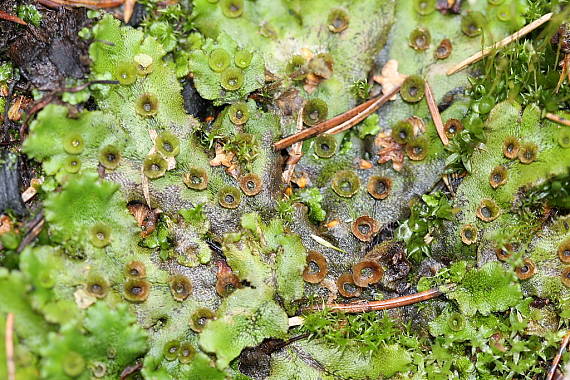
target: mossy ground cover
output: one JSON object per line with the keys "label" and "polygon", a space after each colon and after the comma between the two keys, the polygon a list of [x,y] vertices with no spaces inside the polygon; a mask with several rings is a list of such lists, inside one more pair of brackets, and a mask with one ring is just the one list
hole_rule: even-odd
{"label": "mossy ground cover", "polygon": [[[7,347],[0,344],[0,376],[27,379],[379,379],[539,379],[545,375],[568,328],[570,291],[570,127],[551,121],[553,115],[569,119],[570,82],[558,83],[570,36],[567,1],[497,0],[452,3],[432,0],[375,1],[201,0],[168,3],[146,0],[139,2],[129,26],[107,12],[81,9],[87,25],[77,36],[89,48],[83,51],[89,74],[71,84],[94,82],[79,91],[68,88],[51,93],[12,84],[25,82],[16,64],[0,53],[0,107],[9,111],[4,145],[21,156],[37,179],[26,216],[4,209],[0,221],[0,339],[14,334]],[[281,152],[271,147],[279,139],[343,113],[406,77],[399,95],[353,128],[334,135],[322,134]],[[346,314],[317,309],[329,303],[377,301],[435,288],[444,294],[437,299],[388,311]],[[451,77],[445,73],[457,63],[551,11],[556,14],[548,24]],[[41,30],[51,11],[25,4],[10,10]],[[444,145],[428,107],[423,83],[430,85],[450,142]],[[25,101],[18,119],[13,91],[23,98],[51,96],[35,110]]]}

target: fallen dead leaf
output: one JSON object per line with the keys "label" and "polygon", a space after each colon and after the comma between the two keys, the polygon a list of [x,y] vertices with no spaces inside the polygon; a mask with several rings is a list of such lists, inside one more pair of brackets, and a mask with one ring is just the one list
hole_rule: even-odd
{"label": "fallen dead leaf", "polygon": [[303,325],[304,321],[304,318],[299,316],[294,316],[296,317],[290,317],[288,320],[288,325],[289,327],[293,327]]}
{"label": "fallen dead leaf", "polygon": [[362,169],[369,169],[373,167],[373,165],[370,161],[362,159],[360,159],[359,162],[359,168]]}
{"label": "fallen dead leaf", "polygon": [[29,187],[22,193],[21,197],[23,201],[23,202],[27,202],[35,196],[39,187],[43,182],[43,177],[41,178],[34,178],[32,179]]}
{"label": "fallen dead leaf", "polygon": [[391,161],[393,166],[394,170],[398,171],[402,170],[404,158],[403,146],[397,143],[392,137],[382,132],[377,135],[375,141],[375,145],[380,148],[379,154],[379,158],[378,163],[382,164]]}
{"label": "fallen dead leaf", "polygon": [[325,228],[326,227],[329,229],[333,228],[339,224],[341,222],[337,219],[335,219],[325,224]]}
{"label": "fallen dead leaf", "polygon": [[304,188],[310,185],[310,180],[308,175],[305,171],[300,174],[296,174],[292,177],[291,182],[295,183],[299,188]]}
{"label": "fallen dead leaf", "polygon": [[[299,161],[303,155],[302,150],[302,142],[299,142],[292,145],[288,150],[288,157],[286,162],[286,166],[282,174],[282,180],[284,184],[289,184],[292,179],[296,165]],[[296,127],[296,131],[299,132],[303,129],[303,119],[302,117],[304,106],[303,104],[298,111]]]}
{"label": "fallen dead leaf", "polygon": [[232,165],[232,161],[235,155],[231,152],[226,152],[221,144],[216,144],[215,149],[215,157],[210,161],[210,165],[213,166],[218,166],[222,165],[226,167],[230,167]]}
{"label": "fallen dead leaf", "polygon": [[336,298],[337,298],[338,294],[338,288],[335,281],[331,280],[332,279],[325,278],[320,282],[320,286],[328,290],[329,294],[327,298],[327,303],[333,303]]}
{"label": "fallen dead leaf", "polygon": [[9,109],[8,112],[8,116],[9,120],[15,121],[19,121],[21,118],[21,110],[22,102],[24,98],[23,96],[19,96],[12,104]]}
{"label": "fallen dead leaf", "polygon": [[137,0],[125,0],[123,10],[123,18],[125,23],[129,22],[132,16],[134,8],[135,5]]}
{"label": "fallen dead leaf", "polygon": [[[401,86],[405,80],[408,76],[398,72],[398,65],[399,65],[397,60],[391,59],[384,66],[381,71],[381,75],[377,75],[373,76],[373,80],[381,85],[382,85],[382,93],[385,94],[389,93],[396,88]],[[396,99],[397,95],[395,95],[390,99],[392,100]]]}
{"label": "fallen dead leaf", "polygon": [[303,87],[306,92],[310,94],[314,92],[318,86],[322,79],[315,75],[311,73],[308,73],[304,81],[304,85]]}
{"label": "fallen dead leaf", "polygon": [[418,136],[422,134],[426,131],[426,126],[424,121],[420,118],[416,116],[411,116],[405,121],[407,121],[411,124],[413,128],[414,136]]}
{"label": "fallen dead leaf", "polygon": [[81,288],[74,292],[74,294],[75,302],[80,309],[86,309],[90,306],[96,302],[96,298],[90,295],[82,288]]}
{"label": "fallen dead leaf", "polygon": [[6,215],[1,215],[0,218],[0,235],[12,231],[13,225],[13,224],[10,218]]}

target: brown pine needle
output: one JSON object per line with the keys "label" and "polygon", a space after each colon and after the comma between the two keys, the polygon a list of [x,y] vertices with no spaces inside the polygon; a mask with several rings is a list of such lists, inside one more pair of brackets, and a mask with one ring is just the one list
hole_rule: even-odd
{"label": "brown pine needle", "polygon": [[8,380],[16,380],[16,369],[14,359],[14,344],[13,340],[14,322],[14,313],[8,313],[6,318],[5,335],[5,341],[6,359]]}
{"label": "brown pine needle", "polygon": [[0,10],[0,19],[17,23],[23,25],[27,25],[27,23],[25,21],[18,17],[10,14],[6,12]]}
{"label": "brown pine needle", "polygon": [[[346,112],[307,129],[282,139],[273,144],[273,148],[277,151],[288,147],[298,142],[300,142],[328,131],[336,127],[343,125],[347,129],[354,125],[351,121],[359,119],[360,121],[375,111],[388,101],[394,95],[399,91],[400,87],[397,87],[388,93],[378,97],[369,100],[357,106]],[[346,126],[350,124],[347,128]]]}
{"label": "brown pine needle", "polygon": [[95,0],[35,0],[43,5],[50,7],[60,6],[79,7],[84,7],[96,9],[103,8],[112,8],[117,7],[123,4],[126,0],[103,0],[99,1]]}
{"label": "brown pine needle", "polygon": [[429,83],[425,80],[425,95],[428,107],[430,112],[438,134],[441,140],[444,145],[449,145],[449,140],[444,130],[444,126],[442,120],[438,107],[436,103]]}
{"label": "brown pine needle", "polygon": [[[333,128],[328,131],[329,134],[337,134],[351,128],[361,122],[370,115],[378,109],[383,103],[380,102],[381,98],[375,102],[371,103],[368,107],[364,109],[352,118],[344,122]],[[397,87],[399,90],[400,86]]]}
{"label": "brown pine needle", "polygon": [[134,8],[136,4],[137,0],[125,0],[124,4],[123,15],[124,22],[127,23],[129,22],[132,16]]}
{"label": "brown pine needle", "polygon": [[447,71],[447,75],[451,75],[484,58],[493,52],[504,47],[512,42],[517,40],[536,29],[551,19],[554,13],[548,13],[524,27],[518,31],[500,41],[489,47],[485,48],[481,51],[466,59]]}
{"label": "brown pine needle", "polygon": [[545,379],[548,380],[552,380],[557,368],[563,354],[567,347],[570,340],[570,330],[563,338],[561,344],[561,346],[557,354],[554,359],[551,367]]}
{"label": "brown pine needle", "polygon": [[[430,289],[425,291],[412,294],[405,296],[378,301],[362,302],[357,302],[345,304],[326,304],[325,309],[333,312],[356,313],[373,311],[384,310],[411,305],[420,302],[432,299],[440,296],[444,293],[438,289]],[[317,309],[321,309],[321,307],[317,307]]]}
{"label": "brown pine needle", "polygon": [[556,123],[567,126],[570,126],[570,120],[559,116],[555,114],[551,113],[548,113],[544,116],[548,119]]}

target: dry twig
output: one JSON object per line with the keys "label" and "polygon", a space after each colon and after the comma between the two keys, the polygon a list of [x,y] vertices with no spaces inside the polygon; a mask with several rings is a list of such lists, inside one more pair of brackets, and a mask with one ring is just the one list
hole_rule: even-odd
{"label": "dry twig", "polygon": [[554,359],[549,371],[546,377],[546,380],[552,380],[562,356],[562,355],[566,349],[570,340],[570,330],[564,337],[561,343],[561,346],[557,354]]}
{"label": "dry twig", "polygon": [[547,113],[544,117],[556,123],[567,126],[570,126],[570,120],[559,116],[555,114],[551,113]]}
{"label": "dry twig", "polygon": [[6,319],[5,336],[5,340],[6,360],[7,368],[8,380],[16,380],[16,371],[14,357],[14,344],[13,340],[14,320],[14,313],[8,313]]}
{"label": "dry twig", "polygon": [[[373,311],[384,310],[410,305],[442,296],[443,292],[438,289],[430,289],[425,291],[404,296],[378,301],[360,302],[356,302],[344,304],[326,304],[324,307],[328,310],[333,312],[356,313]],[[321,309],[323,307],[317,307],[317,309]]]}
{"label": "dry twig", "polygon": [[134,8],[135,5],[137,0],[125,0],[124,2],[123,15],[124,22],[127,23],[129,22],[132,16]]}
{"label": "dry twig", "polygon": [[23,25],[27,25],[27,23],[25,21],[18,17],[10,14],[1,10],[0,11],[0,19],[17,23]]}
{"label": "dry twig", "polygon": [[120,376],[120,380],[124,380],[130,376],[131,375],[139,371],[143,368],[143,362],[139,360],[133,365],[131,365],[127,367],[121,372]]}
{"label": "dry twig", "polygon": [[[296,165],[300,160],[302,156],[302,142],[299,142],[292,145],[288,153],[288,157],[286,163],[286,167],[282,174],[282,180],[284,184],[289,184],[293,175]],[[303,127],[303,118],[302,116],[304,108],[304,104],[299,110],[296,128],[297,132],[302,131]]]}
{"label": "dry twig", "polygon": [[489,47],[485,48],[481,51],[466,59],[447,71],[447,75],[451,75],[462,70],[468,66],[481,60],[495,51],[515,41],[536,29],[551,19],[554,13],[549,13],[527,25],[518,31],[500,41]]}
{"label": "dry twig", "polygon": [[21,241],[17,249],[18,254],[23,251],[25,247],[32,243],[34,240],[40,233],[44,226],[45,222],[44,216],[42,212],[35,216],[33,220],[27,225],[28,231],[24,237]]}
{"label": "dry twig", "polygon": [[449,140],[446,134],[445,135],[444,127],[438,107],[436,103],[429,83],[425,80],[425,94],[428,107],[430,112],[438,134],[441,140],[444,145],[449,145]]}
{"label": "dry twig", "polygon": [[43,5],[51,8],[63,6],[78,7],[84,7],[96,9],[99,8],[112,8],[117,7],[123,4],[126,0],[103,0],[99,1],[95,0],[35,0],[39,3]]}
{"label": "dry twig", "polygon": [[[318,135],[322,133],[330,131],[342,125],[343,130],[347,129],[361,121],[388,101],[392,96],[398,92],[400,87],[396,87],[389,93],[369,100],[342,114],[336,116],[328,120],[290,136],[284,138],[273,144],[274,151],[280,150],[288,147],[294,144]],[[361,120],[355,123],[354,122],[355,120]],[[340,132],[338,128],[336,133]]]}

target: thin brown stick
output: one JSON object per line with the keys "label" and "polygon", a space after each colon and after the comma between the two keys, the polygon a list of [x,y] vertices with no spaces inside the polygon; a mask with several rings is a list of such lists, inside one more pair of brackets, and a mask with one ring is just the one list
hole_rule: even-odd
{"label": "thin brown stick", "polygon": [[8,313],[6,318],[5,335],[5,340],[6,360],[7,368],[8,380],[16,380],[16,370],[14,358],[14,344],[13,340],[14,320],[14,313]]}
{"label": "thin brown stick", "polygon": [[63,7],[63,5],[56,3],[50,0],[34,0],[38,3],[44,6],[49,8],[56,9]]}
{"label": "thin brown stick", "polygon": [[125,23],[129,22],[132,16],[135,5],[137,0],[126,0],[124,1],[123,18]]}
{"label": "thin brown stick", "polygon": [[444,126],[442,120],[439,110],[434,98],[432,90],[427,81],[425,81],[425,95],[428,107],[430,112],[438,134],[441,140],[444,145],[449,145],[449,140],[444,130]]}
{"label": "thin brown stick", "polygon": [[512,42],[517,40],[536,29],[551,19],[554,13],[548,13],[524,27],[518,31],[500,41],[489,47],[485,48],[481,51],[466,59],[447,71],[447,75],[451,75],[484,58],[493,52],[504,47]]}
{"label": "thin brown stick", "polygon": [[39,213],[32,221],[29,226],[29,230],[28,231],[20,243],[17,249],[18,253],[22,252],[25,248],[27,246],[33,242],[37,237],[39,235],[45,224],[45,220],[43,214],[44,213]]}
{"label": "thin brown stick", "polygon": [[567,126],[570,126],[570,120],[559,116],[555,114],[551,113],[546,113],[545,117],[550,120],[556,123]]}
{"label": "thin brown stick", "polygon": [[[374,102],[367,107],[352,118],[329,130],[328,133],[331,134],[337,134],[351,128],[361,122],[384,104],[381,100],[383,98],[378,98],[377,102]],[[396,89],[400,89],[401,86],[397,86]]]}
{"label": "thin brown stick", "polygon": [[143,368],[143,362],[139,360],[133,365],[131,365],[127,367],[121,372],[120,376],[120,380],[124,380],[131,375],[139,371]]}
{"label": "thin brown stick", "polygon": [[[287,160],[285,169],[282,174],[282,179],[285,184],[289,185],[295,169],[296,165],[300,160],[303,154],[302,151],[302,143],[299,142],[292,145],[288,152],[289,156]],[[297,119],[297,124],[296,128],[297,132],[301,131],[303,128],[303,118],[302,116],[304,108],[304,103],[303,106],[299,109]]]}
{"label": "thin brown stick", "polygon": [[328,120],[295,134],[282,139],[273,144],[273,148],[277,151],[288,147],[296,143],[307,139],[328,131],[360,115],[364,111],[370,108],[373,104],[377,105],[376,109],[384,104],[394,95],[399,91],[399,86],[390,92],[379,97],[374,98],[367,101],[342,114],[336,116]]}
{"label": "thin brown stick", "polygon": [[80,7],[85,7],[97,9],[98,8],[112,8],[117,7],[123,4],[125,0],[103,0],[99,1],[95,0],[42,0],[35,0],[44,5],[48,5],[46,6],[52,7],[55,5],[61,6]]}
{"label": "thin brown stick", "polygon": [[16,16],[0,10],[0,19],[17,23],[23,25],[27,25],[27,23],[23,20],[20,18]]}
{"label": "thin brown stick", "polygon": [[553,361],[549,371],[546,377],[546,380],[552,380],[562,356],[567,347],[570,340],[570,330],[564,337],[561,343],[561,347],[560,347],[558,352]]}
{"label": "thin brown stick", "polygon": [[[361,303],[357,302],[345,304],[326,304],[325,307],[327,310],[335,312],[354,313],[383,310],[406,306],[439,297],[444,293],[438,289],[430,289],[425,291],[412,294],[405,296],[399,297],[378,301],[363,302]],[[320,306],[316,309],[322,309]]]}

